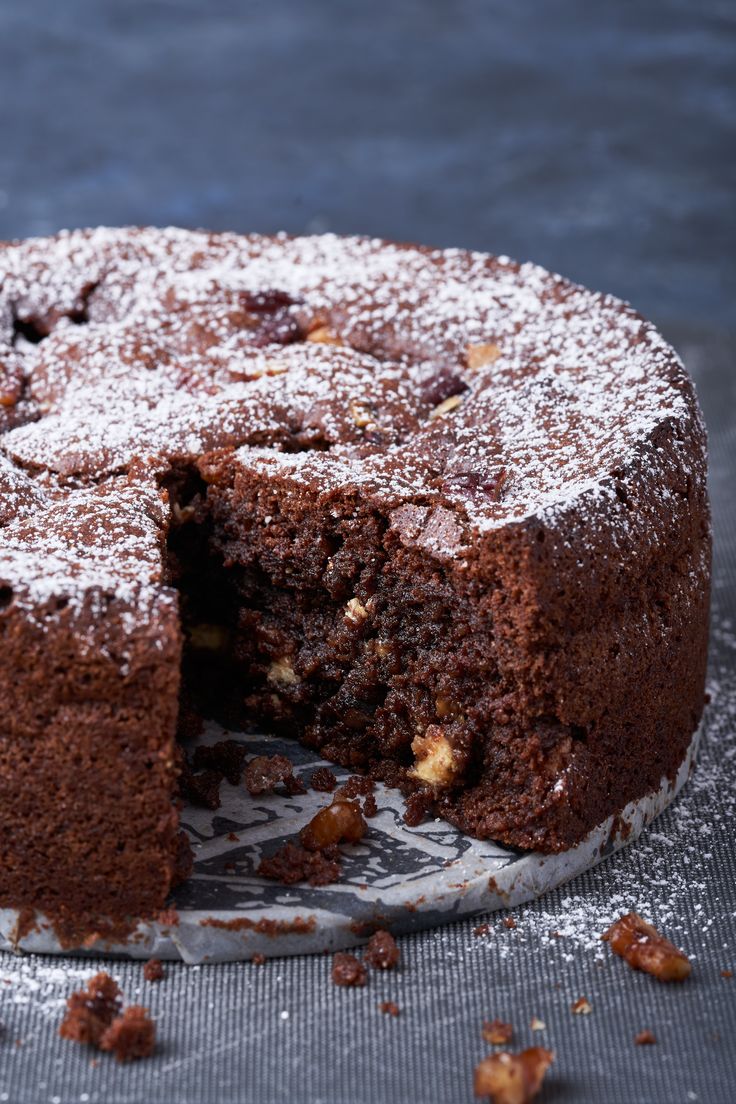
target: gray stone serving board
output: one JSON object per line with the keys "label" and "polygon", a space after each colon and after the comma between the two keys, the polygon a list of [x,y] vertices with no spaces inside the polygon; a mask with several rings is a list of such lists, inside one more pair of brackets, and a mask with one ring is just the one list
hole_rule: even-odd
{"label": "gray stone serving board", "polygon": [[[261,858],[292,838],[330,798],[312,790],[293,798],[274,794],[254,798],[243,788],[221,783],[222,806],[215,812],[187,806],[181,818],[194,846],[194,875],[175,893],[177,923],[142,923],[126,945],[97,942],[85,952],[183,960],[188,963],[247,960],[257,953],[273,956],[320,952],[353,946],[378,925],[398,933],[445,924],[461,917],[514,906],[530,900],[576,876],[632,840],[673,800],[693,769],[700,732],[696,733],[673,786],[664,780],[659,790],[629,805],[622,814],[599,825],[576,847],[557,856],[515,851],[494,842],[474,840],[443,821],[431,819],[412,829],[403,822],[404,804],[399,792],[377,785],[378,814],[369,821],[369,833],[361,843],[344,848],[343,875],[338,883],[324,887],[285,886],[258,877],[254,872]],[[209,724],[200,741],[209,745],[224,737],[242,739],[253,754],[287,754],[295,764],[295,772],[307,781],[314,768],[325,763],[306,748],[268,736],[236,735]],[[0,910],[0,948],[53,953],[62,951],[50,927],[43,921],[19,941],[14,938],[19,915],[13,909]],[[341,782],[350,772],[333,767]]]}

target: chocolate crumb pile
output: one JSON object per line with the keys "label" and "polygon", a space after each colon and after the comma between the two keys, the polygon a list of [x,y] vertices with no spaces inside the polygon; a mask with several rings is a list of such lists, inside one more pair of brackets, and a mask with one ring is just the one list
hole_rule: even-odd
{"label": "chocolate crumb pile", "polygon": [[146,1009],[138,1006],[129,1006],[123,1010],[122,994],[116,982],[106,972],[100,972],[89,980],[86,988],[72,993],[67,1001],[67,1010],[59,1029],[60,1036],[65,1039],[113,1053],[119,1062],[123,1062],[148,1057],[152,1054],[155,1046],[156,1028]]}
{"label": "chocolate crumb pile", "polygon": [[263,859],[257,869],[257,873],[262,877],[289,885],[307,881],[311,886],[323,886],[331,884],[339,880],[341,869],[338,850],[335,845],[316,851],[307,849],[292,842],[287,842],[272,855]]}
{"label": "chocolate crumb pile", "polygon": [[[400,960],[400,951],[392,935],[387,930],[379,929],[371,938],[366,946],[362,961],[354,954],[347,952],[339,952],[334,955],[331,974],[334,985],[347,987],[364,986],[368,979],[368,967],[381,971],[395,969]],[[381,1007],[382,1012],[388,1010]]]}
{"label": "chocolate crumb pile", "polygon": [[[272,855],[263,859],[257,869],[259,875],[288,885],[305,881],[314,886],[324,886],[339,880],[341,870],[339,843],[359,843],[367,830],[367,825],[356,801],[339,797],[339,790],[332,803],[319,811],[301,831],[299,845],[289,840]],[[273,770],[283,776],[278,780],[283,780],[284,765],[278,764]],[[272,759],[280,760],[285,758],[275,755]]]}

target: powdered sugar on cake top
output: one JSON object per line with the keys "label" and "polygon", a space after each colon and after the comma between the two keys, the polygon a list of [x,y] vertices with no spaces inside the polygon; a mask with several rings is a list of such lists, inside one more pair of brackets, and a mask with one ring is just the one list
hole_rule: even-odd
{"label": "powdered sugar on cake top", "polygon": [[[321,487],[356,486],[393,510],[408,502],[429,510],[451,511],[466,539],[534,515],[548,525],[572,506],[598,518],[609,518],[620,474],[638,463],[673,464],[673,455],[659,456],[650,439],[662,425],[678,426],[674,442],[703,432],[688,379],[676,356],[654,329],[623,304],[573,285],[533,265],[454,250],[435,251],[330,235],[302,238],[216,235],[180,230],[99,230],[11,244],[0,251],[0,364],[23,379],[8,405],[18,414],[3,436],[0,475],[2,565],[10,587],[18,574],[31,602],[59,588],[73,598],[96,588],[156,589],[162,585],[158,524],[134,486],[126,502],[143,530],[121,536],[114,496],[97,501],[107,522],[71,540],[93,486],[148,464],[150,499],[155,472],[221,447],[237,449],[240,463],[267,464],[287,478],[316,477]],[[36,527],[32,541],[19,539],[25,513],[43,513],[49,493],[61,524]],[[443,533],[455,530],[434,523],[436,553],[456,553],[458,537],[443,549]],[[663,478],[656,493],[669,493]]]}

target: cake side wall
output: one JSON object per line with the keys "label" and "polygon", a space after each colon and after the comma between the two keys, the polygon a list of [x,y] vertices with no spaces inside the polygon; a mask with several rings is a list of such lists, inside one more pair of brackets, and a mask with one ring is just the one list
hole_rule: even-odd
{"label": "cake side wall", "polygon": [[538,766],[558,753],[557,778],[553,786],[537,784],[538,808],[529,800],[527,827],[517,824],[519,844],[536,847],[541,838],[579,834],[634,799],[658,787],[662,777],[674,777],[703,709],[709,614],[711,539],[706,480],[706,442],[703,424],[689,380],[684,382],[690,394],[690,415],[663,423],[612,477],[560,510],[542,515],[488,538],[485,556],[503,574],[504,582],[494,602],[500,668],[514,688],[508,714],[490,727],[483,776],[475,788],[446,804],[445,814],[468,830],[487,836],[507,832],[511,818],[492,802],[493,778],[506,771],[509,791],[513,790],[513,756]]}
{"label": "cake side wall", "polygon": [[20,583],[15,579],[15,597],[0,614],[0,905],[43,912],[54,923],[60,938],[74,942],[93,931],[113,932],[142,915],[149,915],[163,906],[174,870],[178,817],[171,800],[175,781],[173,745],[178,695],[180,642],[174,594],[163,592],[135,610],[135,625],[125,624],[132,614],[124,599],[88,594],[81,610],[64,609],[62,596],[28,612]]}

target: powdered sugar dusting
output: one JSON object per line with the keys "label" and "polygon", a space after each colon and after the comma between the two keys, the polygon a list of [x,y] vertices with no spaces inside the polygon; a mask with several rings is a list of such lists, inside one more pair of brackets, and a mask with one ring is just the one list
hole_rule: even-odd
{"label": "powdered sugar dusting", "polygon": [[[456,511],[459,527],[480,533],[534,513],[550,519],[568,503],[586,501],[590,515],[611,515],[611,472],[623,469],[665,421],[676,427],[675,441],[703,435],[688,380],[677,358],[652,328],[617,300],[588,292],[534,266],[456,250],[437,251],[327,235],[300,239],[208,234],[173,229],[137,231],[97,229],[7,245],[0,255],[0,358],[24,377],[2,445],[7,457],[0,468],[5,523],[42,504],[38,483],[51,485],[57,506],[67,487],[125,473],[143,460],[159,469],[222,447],[240,447],[243,463],[269,452],[271,470],[317,478],[321,486],[361,486],[393,507],[417,499]],[[33,547],[6,535],[6,575],[12,567],[38,595],[63,583],[68,601],[80,601],[91,585],[110,587],[133,577],[154,590],[161,580],[153,564],[157,534],[147,531],[148,551],[130,550],[111,520],[107,536],[99,526],[84,551],[67,543],[80,501],[72,495],[60,514],[67,524],[35,532]],[[458,542],[444,550],[438,529],[434,552],[453,554]],[[668,479],[653,480],[653,493],[667,494]]]}

